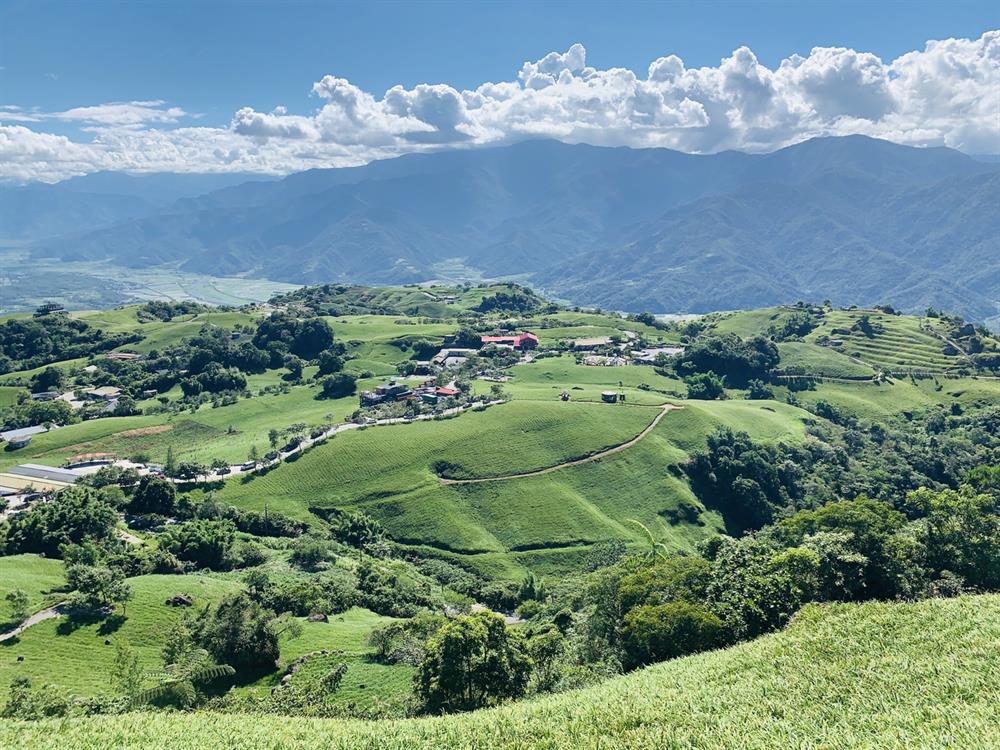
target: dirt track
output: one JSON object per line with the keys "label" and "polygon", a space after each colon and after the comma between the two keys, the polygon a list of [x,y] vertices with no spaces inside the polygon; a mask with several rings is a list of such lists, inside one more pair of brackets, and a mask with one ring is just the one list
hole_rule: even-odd
{"label": "dirt track", "polygon": [[647,427],[635,437],[623,443],[583,458],[528,472],[494,477],[466,479],[451,479],[440,477],[441,483],[448,485],[473,484],[498,481],[503,481],[538,476],[554,472],[564,468],[581,465],[596,461],[627,449],[635,445],[649,434],[669,411],[684,408],[673,404],[665,404],[660,407],[660,411]]}

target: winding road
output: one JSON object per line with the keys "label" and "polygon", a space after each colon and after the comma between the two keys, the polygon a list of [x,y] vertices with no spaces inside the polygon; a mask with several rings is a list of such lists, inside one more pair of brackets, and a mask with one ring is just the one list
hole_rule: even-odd
{"label": "winding road", "polygon": [[673,404],[663,404],[659,413],[644,430],[630,440],[586,457],[569,461],[533,471],[493,477],[462,479],[451,479],[439,477],[441,483],[447,485],[475,484],[488,482],[512,480],[537,476],[548,474],[564,468],[590,463],[625,450],[635,445],[647,436],[659,423],[668,412],[684,408]]}

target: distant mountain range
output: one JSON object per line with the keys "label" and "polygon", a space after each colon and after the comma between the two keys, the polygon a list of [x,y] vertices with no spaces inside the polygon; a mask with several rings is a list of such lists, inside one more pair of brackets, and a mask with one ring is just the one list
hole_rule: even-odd
{"label": "distant mountain range", "polygon": [[440,277],[440,267],[461,265],[491,278],[516,278],[572,302],[625,310],[668,312],[745,308],[803,299],[865,304],[888,302],[907,310],[941,306],[980,321],[997,314],[1000,289],[1000,166],[944,148],[917,149],[859,136],[814,139],[764,156],[732,152],[701,156],[660,149],[605,148],[538,140],[504,147],[405,156],[356,168],[313,170],[279,180],[223,185],[198,195],[193,180],[176,196],[160,190],[158,200],[130,189],[118,194],[113,175],[104,178],[104,193],[67,184],[4,189],[0,202],[16,201],[1,211],[6,237],[14,225],[40,256],[90,260],[107,259],[133,266],[179,263],[184,270],[222,275],[250,275],[298,283],[345,281],[373,284],[418,282]]}

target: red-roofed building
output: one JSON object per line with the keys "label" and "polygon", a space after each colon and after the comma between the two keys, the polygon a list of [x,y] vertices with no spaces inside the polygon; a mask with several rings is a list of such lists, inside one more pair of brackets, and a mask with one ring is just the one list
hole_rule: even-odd
{"label": "red-roofed building", "polygon": [[453,397],[458,395],[461,393],[458,389],[446,387],[439,387],[435,389],[435,394],[440,397]]}
{"label": "red-roofed building", "polygon": [[481,336],[482,345],[491,344],[505,344],[521,350],[535,349],[538,345],[539,340],[537,336],[529,331],[514,335],[498,336]]}

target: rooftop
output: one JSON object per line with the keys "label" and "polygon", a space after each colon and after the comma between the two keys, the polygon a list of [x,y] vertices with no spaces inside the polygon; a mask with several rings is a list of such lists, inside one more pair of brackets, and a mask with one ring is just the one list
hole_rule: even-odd
{"label": "rooftop", "polygon": [[47,432],[49,429],[42,425],[37,425],[3,432],[0,432],[0,439],[9,442],[15,441],[19,439]]}

